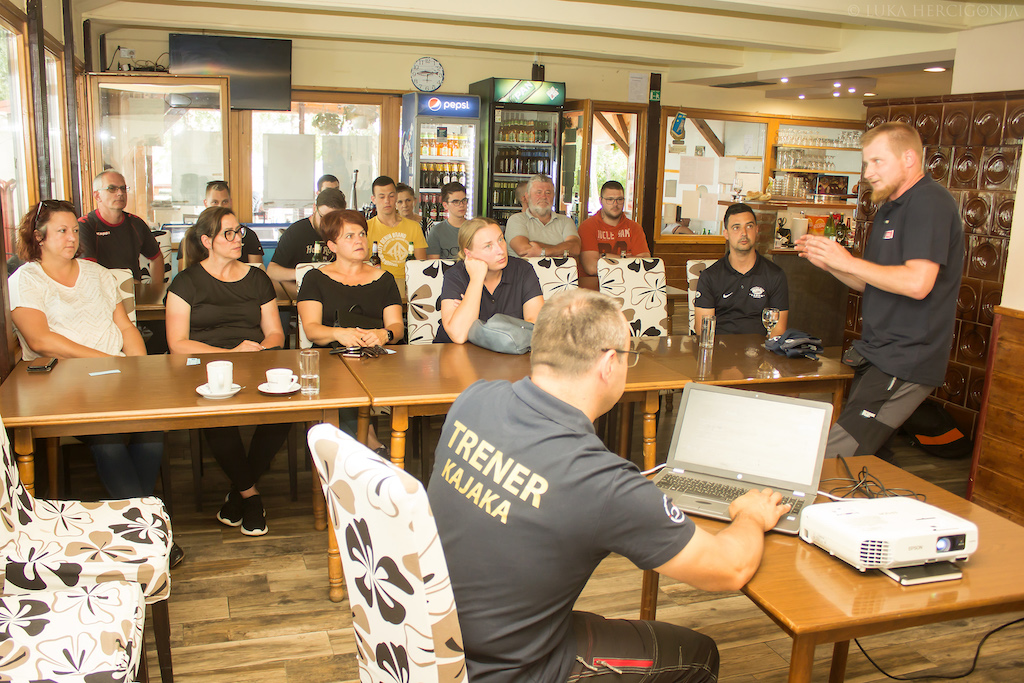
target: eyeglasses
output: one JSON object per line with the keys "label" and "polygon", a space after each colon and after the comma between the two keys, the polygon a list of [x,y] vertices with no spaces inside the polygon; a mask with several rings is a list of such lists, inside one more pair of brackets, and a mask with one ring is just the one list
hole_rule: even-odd
{"label": "eyeglasses", "polygon": [[57,210],[75,213],[75,209],[71,203],[64,200],[47,199],[40,201],[37,205],[37,209],[33,220],[34,226],[38,224],[39,218],[44,205],[48,211],[53,211]]}
{"label": "eyeglasses", "polygon": [[227,241],[231,242],[237,238],[244,238],[246,233],[246,229],[244,226],[240,226],[236,229],[229,229],[225,230],[221,233]]}
{"label": "eyeglasses", "polygon": [[637,365],[640,355],[640,351],[607,348],[603,348],[602,352],[613,351],[619,354],[626,354],[627,356],[626,361],[627,367],[633,367]]}
{"label": "eyeglasses", "polygon": [[116,193],[119,191],[127,194],[130,188],[126,185],[115,185],[111,184],[103,188],[108,192],[112,194]]}
{"label": "eyeglasses", "polygon": [[624,204],[625,201],[625,197],[612,198],[608,198],[602,197],[601,200],[607,202],[615,204]]}
{"label": "eyeglasses", "polygon": [[461,199],[451,199],[447,200],[447,203],[457,205],[463,206],[468,205],[470,199],[466,198]]}

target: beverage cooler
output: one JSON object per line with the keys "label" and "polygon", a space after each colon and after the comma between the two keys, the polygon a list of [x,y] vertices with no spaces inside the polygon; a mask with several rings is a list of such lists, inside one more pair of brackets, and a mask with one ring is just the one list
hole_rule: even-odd
{"label": "beverage cooler", "polygon": [[476,197],[480,209],[478,215],[487,215],[504,225],[509,217],[521,210],[515,194],[518,183],[537,173],[544,173],[554,179],[557,197],[559,150],[561,135],[561,114],[565,100],[565,83],[491,78],[469,85],[470,94],[479,96],[481,104],[479,166],[480,181]]}
{"label": "beverage cooler", "polygon": [[457,181],[465,185],[470,202],[467,215],[476,215],[475,190],[478,184],[476,171],[477,147],[480,124],[480,99],[473,95],[442,95],[418,93],[403,94],[401,137],[401,180],[417,190],[424,231],[433,223],[445,217],[440,197],[441,187],[448,182]]}

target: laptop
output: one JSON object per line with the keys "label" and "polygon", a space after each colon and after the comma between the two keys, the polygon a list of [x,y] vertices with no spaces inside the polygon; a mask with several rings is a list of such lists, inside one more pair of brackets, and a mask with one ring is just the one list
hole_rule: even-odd
{"label": "laptop", "polygon": [[800,510],[815,501],[832,415],[832,405],[828,403],[693,383],[684,387],[666,465],[652,480],[685,513],[729,521],[729,503],[750,489],[768,487],[780,492],[793,509],[781,518],[773,530],[796,535],[799,531]]}

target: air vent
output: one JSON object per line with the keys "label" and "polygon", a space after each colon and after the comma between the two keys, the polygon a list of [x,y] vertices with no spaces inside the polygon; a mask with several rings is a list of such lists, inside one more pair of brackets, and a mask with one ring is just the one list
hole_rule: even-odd
{"label": "air vent", "polygon": [[889,549],[889,544],[884,541],[863,541],[860,546],[859,557],[862,565],[867,567],[882,566],[887,565],[890,560]]}
{"label": "air vent", "polygon": [[775,82],[753,81],[748,81],[744,82],[740,82],[714,85],[712,87],[732,89],[733,88],[743,88],[775,85]]}

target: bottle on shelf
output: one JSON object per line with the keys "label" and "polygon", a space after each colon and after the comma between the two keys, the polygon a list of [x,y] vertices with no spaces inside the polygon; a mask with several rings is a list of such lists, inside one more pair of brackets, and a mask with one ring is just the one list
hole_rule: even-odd
{"label": "bottle on shelf", "polygon": [[408,250],[406,259],[407,263],[409,261],[415,260],[414,245],[412,239],[408,243]]}
{"label": "bottle on shelf", "polygon": [[372,249],[370,259],[369,261],[371,265],[378,268],[381,266],[381,262],[378,251],[378,244],[375,240],[372,244]]}
{"label": "bottle on shelf", "polygon": [[465,187],[467,183],[467,171],[465,163],[460,163],[458,170],[458,181]]}

